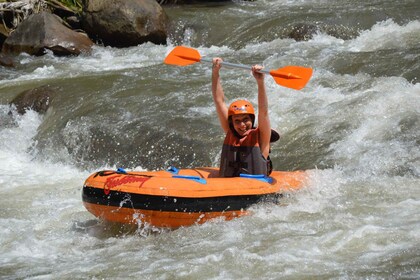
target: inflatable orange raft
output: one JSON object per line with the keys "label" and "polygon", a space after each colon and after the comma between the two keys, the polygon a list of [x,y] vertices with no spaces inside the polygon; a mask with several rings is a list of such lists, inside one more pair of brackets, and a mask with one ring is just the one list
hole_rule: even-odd
{"label": "inflatable orange raft", "polygon": [[83,202],[87,210],[97,217],[109,221],[124,223],[138,223],[149,224],[156,227],[175,228],[203,223],[213,218],[223,217],[227,220],[248,214],[247,208],[256,203],[279,197],[283,192],[302,188],[306,176],[303,171],[288,172],[273,171],[270,177],[257,175],[241,175],[241,177],[227,178],[218,178],[218,168],[175,169],[171,168],[167,170],[151,172],[127,172],[121,169],[115,171],[107,170],[94,173],[85,181],[82,194]]}

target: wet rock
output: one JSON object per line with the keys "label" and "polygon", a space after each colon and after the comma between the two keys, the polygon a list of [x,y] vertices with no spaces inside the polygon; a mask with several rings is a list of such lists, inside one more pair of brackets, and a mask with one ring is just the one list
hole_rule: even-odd
{"label": "wet rock", "polygon": [[292,27],[292,31],[290,32],[288,36],[293,39],[297,41],[305,41],[311,39],[316,32],[318,32],[318,28],[316,25],[301,23]]}
{"label": "wet rock", "polygon": [[78,55],[83,52],[90,52],[93,42],[84,34],[72,30],[63,25],[60,18],[48,12],[40,12],[42,13],[32,15],[22,22],[17,28],[5,41],[2,49],[3,53],[10,54],[18,54],[22,52],[25,52],[32,55],[43,55],[47,50],[51,50],[54,54],[59,56],[72,55]]}
{"label": "wet rock", "polygon": [[82,27],[80,21],[80,19],[76,16],[66,17],[66,22],[70,25],[73,30],[75,29],[79,29],[79,31]]}
{"label": "wet rock", "polygon": [[321,31],[331,36],[344,40],[349,40],[357,37],[359,33],[360,32],[356,29],[350,27],[338,25],[333,25],[331,26],[326,26],[322,27]]}
{"label": "wet rock", "polygon": [[147,42],[152,42],[156,44],[166,44],[168,17],[160,5],[154,0],[86,0],[82,20],[82,28],[88,33],[90,37],[106,45],[117,47],[126,47],[135,46]]}
{"label": "wet rock", "polygon": [[7,56],[0,54],[0,66],[10,67],[14,67],[14,61],[12,57],[8,56]]}
{"label": "wet rock", "polygon": [[40,87],[24,91],[14,98],[10,103],[10,105],[15,105],[16,109],[19,114],[25,114],[26,111],[31,109],[39,113],[45,113],[49,107],[53,98],[57,93],[58,89],[47,85]]}
{"label": "wet rock", "polygon": [[339,25],[331,25],[325,24],[317,25],[302,23],[291,26],[291,31],[287,35],[288,37],[296,40],[297,41],[306,41],[312,39],[313,35],[317,33],[323,33],[340,39],[347,40],[355,38],[360,32],[356,29],[345,26]]}

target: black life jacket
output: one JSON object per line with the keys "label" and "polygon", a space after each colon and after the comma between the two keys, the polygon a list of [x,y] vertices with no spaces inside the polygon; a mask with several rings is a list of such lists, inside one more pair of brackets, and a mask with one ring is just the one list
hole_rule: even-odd
{"label": "black life jacket", "polygon": [[259,128],[250,129],[242,138],[237,137],[230,129],[226,135],[222,149],[220,169],[219,173],[220,177],[235,177],[242,173],[244,174],[263,175],[269,175],[272,170],[272,164],[270,159],[265,159],[261,152],[259,145]]}

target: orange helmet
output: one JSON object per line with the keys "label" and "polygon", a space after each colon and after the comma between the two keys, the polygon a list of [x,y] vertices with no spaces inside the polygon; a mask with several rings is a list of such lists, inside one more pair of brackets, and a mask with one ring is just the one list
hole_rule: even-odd
{"label": "orange helmet", "polygon": [[237,133],[234,128],[232,121],[232,115],[247,114],[249,114],[252,120],[252,127],[254,127],[255,119],[255,113],[254,109],[252,105],[249,101],[243,100],[238,100],[236,101],[235,101],[229,106],[228,111],[228,119],[229,127],[234,134],[238,134]]}
{"label": "orange helmet", "polygon": [[228,117],[239,114],[250,114],[254,116],[255,116],[255,112],[253,107],[251,103],[245,100],[238,100],[236,101],[235,101],[229,106],[228,111]]}

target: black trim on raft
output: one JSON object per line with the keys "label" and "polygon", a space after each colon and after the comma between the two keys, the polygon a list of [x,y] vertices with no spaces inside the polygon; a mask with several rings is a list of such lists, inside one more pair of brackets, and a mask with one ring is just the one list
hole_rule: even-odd
{"label": "black trim on raft", "polygon": [[149,175],[139,174],[126,172],[110,170],[104,170],[96,173],[95,174],[93,177],[93,178],[97,178],[95,177],[99,176],[103,177],[112,175],[117,174],[124,174],[132,176],[147,177],[151,178],[155,176]]}
{"label": "black trim on raft", "polygon": [[211,212],[234,211],[238,211],[249,208],[252,205],[261,202],[276,202],[283,195],[279,193],[275,193],[262,195],[242,195],[217,197],[195,198],[174,197],[146,195],[131,193],[111,191],[107,196],[102,189],[87,186],[83,186],[82,197],[84,202],[109,206],[131,208],[142,210],[148,210],[174,212]]}

